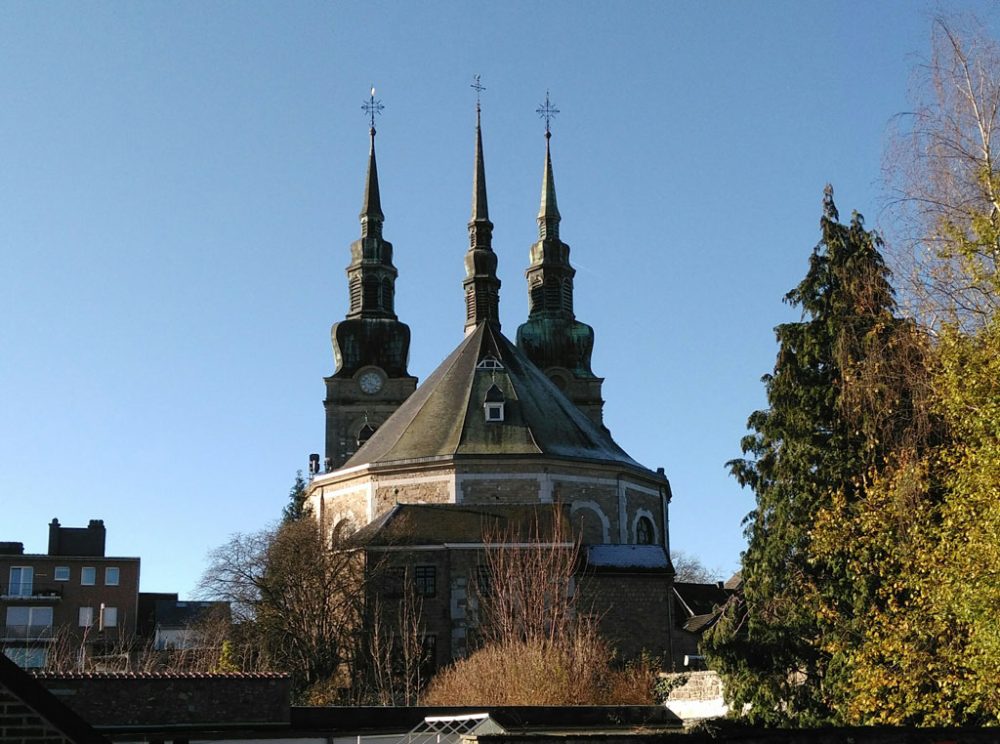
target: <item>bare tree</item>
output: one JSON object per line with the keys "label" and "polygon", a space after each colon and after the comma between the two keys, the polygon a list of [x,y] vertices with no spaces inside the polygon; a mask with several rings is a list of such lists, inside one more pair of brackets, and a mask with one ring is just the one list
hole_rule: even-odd
{"label": "bare tree", "polygon": [[301,519],[272,530],[246,535],[237,535],[212,553],[199,590],[202,595],[229,601],[244,637],[243,642],[250,645],[263,667],[291,672],[299,690],[338,677],[347,688],[357,660],[357,638],[364,614],[365,576],[363,553],[348,542],[343,525],[334,525],[329,531],[311,519]]}
{"label": "bare tree", "polygon": [[614,665],[614,653],[598,634],[597,619],[582,605],[577,587],[579,544],[560,505],[536,509],[533,523],[485,534],[484,571],[476,591],[482,644],[478,650],[438,673],[429,685],[422,702],[431,705],[534,705],[651,704],[654,674],[651,664],[642,662],[621,668]]}
{"label": "bare tree", "polygon": [[916,71],[914,111],[899,116],[886,155],[886,178],[890,193],[888,230],[895,273],[904,280],[912,311],[930,328],[947,321],[967,328],[979,326],[1000,304],[998,265],[1000,258],[1000,175],[997,171],[997,130],[1000,120],[1000,47],[974,19],[964,20],[939,18],[934,21],[931,58]]}
{"label": "bare tree", "polygon": [[484,537],[485,583],[477,588],[481,634],[485,642],[503,642],[515,639],[548,642],[567,634],[577,617],[575,580],[580,544],[573,536],[561,506],[556,505],[549,510],[536,511],[528,525],[515,526],[505,531],[487,531]]}
{"label": "bare tree", "polygon": [[720,579],[719,571],[705,566],[697,557],[675,549],[671,554],[671,559],[675,572],[674,580],[678,582],[693,583],[714,583]]}
{"label": "bare tree", "polygon": [[366,638],[368,665],[356,695],[357,701],[381,705],[416,705],[427,680],[424,670],[426,663],[423,641],[425,634],[422,601],[411,586],[405,586],[397,603],[375,594],[370,599]]}

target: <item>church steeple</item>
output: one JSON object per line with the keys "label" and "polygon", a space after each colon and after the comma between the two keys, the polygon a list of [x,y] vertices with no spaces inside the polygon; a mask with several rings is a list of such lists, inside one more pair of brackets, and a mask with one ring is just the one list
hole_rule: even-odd
{"label": "church steeple", "polygon": [[347,317],[386,318],[395,319],[394,304],[394,283],[398,273],[392,262],[392,244],[382,238],[384,218],[381,206],[375,150],[375,126],[369,129],[370,147],[362,208],[359,216],[361,227],[361,238],[351,245],[352,260],[347,270],[348,274],[350,295],[350,307]]}
{"label": "church steeple", "polygon": [[555,183],[552,167],[550,147],[551,133],[547,128],[546,135],[546,162],[543,174],[540,209],[538,214],[539,234],[540,239],[544,240],[548,238],[559,239],[559,224],[561,220],[556,198]]}
{"label": "church steeple", "polygon": [[373,125],[370,129],[370,147],[368,169],[366,178],[363,203],[360,215],[362,230],[362,237],[373,236],[380,237],[382,233],[382,227],[384,220],[384,215],[381,208],[375,148],[376,129]]}
{"label": "church steeple", "polygon": [[336,369],[332,376],[325,378],[327,394],[324,404],[326,411],[326,459],[330,468],[339,468],[359,446],[363,427],[376,428],[414,391],[417,381],[407,373],[410,329],[396,317],[394,305],[396,270],[393,264],[393,247],[383,236],[384,215],[381,204],[375,149],[375,116],[383,109],[372,88],[370,100],[361,108],[370,116],[368,164],[360,215],[361,237],[350,245],[351,260],[347,269],[349,304],[346,318],[334,324],[331,330],[333,352]]}
{"label": "church steeple", "polygon": [[590,366],[595,333],[590,326],[576,320],[574,309],[574,278],[576,273],[570,262],[570,247],[559,238],[561,217],[558,207],[552,161],[550,119],[559,111],[551,106],[547,93],[544,106],[537,110],[546,120],[546,147],[539,212],[537,216],[539,239],[530,249],[530,264],[526,272],[529,296],[529,319],[517,329],[517,346],[559,386],[574,403],[597,423],[602,424],[601,378],[596,377]]}
{"label": "church steeple", "polygon": [[[472,214],[469,224],[470,246],[465,257],[466,277],[463,282],[466,305],[465,333],[470,334],[481,322],[489,322],[499,330],[499,295],[500,281],[496,275],[497,257],[492,248],[492,236],[493,224],[489,219],[482,139],[480,103],[477,99],[476,116],[476,144],[472,200]],[[482,89],[477,75],[473,86],[479,93]]]}

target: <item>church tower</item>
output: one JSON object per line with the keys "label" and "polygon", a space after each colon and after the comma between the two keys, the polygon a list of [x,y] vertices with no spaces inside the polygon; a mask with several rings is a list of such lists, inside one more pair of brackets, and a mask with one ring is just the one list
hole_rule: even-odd
{"label": "church tower", "polygon": [[602,378],[595,376],[590,366],[595,334],[592,327],[575,319],[573,301],[573,282],[575,271],[569,260],[570,248],[558,236],[561,217],[558,209],[550,149],[551,135],[548,119],[557,111],[550,107],[547,95],[545,109],[538,109],[546,118],[546,155],[542,181],[540,210],[538,214],[539,240],[530,248],[530,265],[526,271],[529,296],[529,319],[517,329],[517,347],[556,384],[571,401],[599,426],[603,426]]}
{"label": "church tower", "polygon": [[470,245],[465,257],[466,277],[463,281],[466,307],[465,335],[471,334],[484,321],[494,325],[499,331],[499,295],[500,281],[497,276],[497,257],[492,248],[492,237],[493,223],[489,220],[481,126],[481,109],[477,100],[476,143],[472,200],[472,214],[468,224]]}
{"label": "church tower", "polygon": [[325,471],[334,470],[342,466],[358,448],[415,390],[417,379],[407,373],[410,337],[409,327],[398,320],[394,307],[395,281],[398,273],[392,262],[392,246],[382,235],[384,216],[381,207],[375,151],[374,116],[382,106],[374,98],[374,88],[370,103],[365,107],[371,116],[369,162],[360,217],[361,237],[351,244],[351,261],[346,270],[349,290],[349,309],[345,320],[335,323],[331,332],[336,371],[326,379],[326,422]]}

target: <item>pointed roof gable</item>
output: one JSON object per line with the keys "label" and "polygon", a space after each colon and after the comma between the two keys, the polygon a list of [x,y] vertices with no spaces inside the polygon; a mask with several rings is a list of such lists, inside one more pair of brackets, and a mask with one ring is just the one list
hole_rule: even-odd
{"label": "pointed roof gable", "polygon": [[[548,456],[598,462],[611,462],[646,471],[614,442],[609,434],[580,411],[535,365],[490,323],[483,322],[469,335],[343,467],[463,456]],[[505,396],[505,414],[503,422],[487,422],[483,409],[486,393],[495,384]]]}

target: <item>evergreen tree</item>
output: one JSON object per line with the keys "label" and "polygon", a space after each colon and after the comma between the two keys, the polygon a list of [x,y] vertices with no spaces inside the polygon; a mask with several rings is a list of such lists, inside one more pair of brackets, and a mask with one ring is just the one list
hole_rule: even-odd
{"label": "evergreen tree", "polygon": [[806,278],[783,299],[802,310],[802,320],[776,327],[779,350],[773,373],[763,376],[770,408],[752,413],[741,448],[747,457],[728,463],[735,478],[755,492],[757,506],[746,518],[748,546],[743,558],[743,594],[731,603],[724,618],[704,642],[713,665],[723,673],[730,702],[735,711],[750,705],[749,718],[767,724],[816,725],[836,721],[843,665],[834,640],[865,588],[851,583],[841,556],[827,551],[821,559],[812,548],[812,530],[816,517],[836,495],[850,502],[858,497],[865,474],[884,454],[876,439],[867,435],[872,423],[866,406],[848,393],[850,378],[865,368],[865,357],[880,336],[893,330],[894,299],[877,234],[865,230],[862,217],[855,212],[849,225],[841,224],[829,185],[824,195],[820,242],[813,250]]}
{"label": "evergreen tree", "polygon": [[309,513],[309,509],[306,503],[307,492],[306,491],[306,483],[303,477],[301,470],[298,470],[293,484],[289,492],[288,502],[284,508],[282,514],[282,522],[285,524],[296,521]]}

